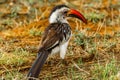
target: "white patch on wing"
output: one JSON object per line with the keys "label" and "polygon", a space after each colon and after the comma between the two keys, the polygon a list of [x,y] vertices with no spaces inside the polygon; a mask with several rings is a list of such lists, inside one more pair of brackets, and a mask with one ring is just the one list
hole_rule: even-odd
{"label": "white patch on wing", "polygon": [[50,47],[48,48],[52,48],[53,47],[59,43],[59,41],[57,41]]}
{"label": "white patch on wing", "polygon": [[59,52],[60,51],[60,47],[58,47],[60,46],[56,47],[53,49],[52,50],[51,55],[52,55]]}
{"label": "white patch on wing", "polygon": [[64,58],[66,53],[69,40],[68,41],[60,46],[60,56],[63,60]]}

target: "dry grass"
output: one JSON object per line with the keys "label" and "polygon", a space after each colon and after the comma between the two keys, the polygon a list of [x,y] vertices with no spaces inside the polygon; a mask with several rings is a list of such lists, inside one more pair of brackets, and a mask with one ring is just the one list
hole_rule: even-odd
{"label": "dry grass", "polygon": [[43,80],[119,80],[120,62],[119,63],[120,57],[120,1],[118,0],[87,0],[89,1],[81,0],[70,0],[68,3],[68,0],[59,0],[61,1],[53,0],[35,0],[37,1],[31,0],[25,0],[27,1],[19,0],[15,0],[11,1],[5,0],[1,0],[0,3],[0,58],[0,79],[4,80],[25,80],[26,75],[34,60],[38,49],[42,34],[44,30],[47,26],[49,24],[48,22],[48,18],[50,11],[55,5],[60,4],[65,4],[71,7],[75,8],[85,15],[85,16],[88,20],[88,24],[86,25],[84,24],[80,21],[76,19],[69,20],[73,32],[73,36],[70,42],[65,60],[61,60],[59,56],[60,55],[50,56],[49,58],[44,66],[39,78]]}

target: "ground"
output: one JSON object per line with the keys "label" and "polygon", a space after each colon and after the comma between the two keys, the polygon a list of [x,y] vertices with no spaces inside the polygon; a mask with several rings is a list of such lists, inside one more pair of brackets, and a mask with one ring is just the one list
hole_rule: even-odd
{"label": "ground", "polygon": [[0,80],[26,80],[26,76],[28,72],[28,71],[35,59],[40,45],[40,41],[45,28],[49,25],[48,19],[49,15],[52,8],[56,5],[61,4],[65,4],[72,8],[73,8],[79,11],[87,18],[89,24],[85,24],[80,21],[81,20],[75,19],[69,19],[69,22],[71,26],[73,33],[73,35],[70,41],[65,59],[63,60],[58,56],[60,55],[49,56],[43,68],[39,77],[42,80],[120,80],[120,25],[120,0],[65,0],[13,0],[0,0]]}

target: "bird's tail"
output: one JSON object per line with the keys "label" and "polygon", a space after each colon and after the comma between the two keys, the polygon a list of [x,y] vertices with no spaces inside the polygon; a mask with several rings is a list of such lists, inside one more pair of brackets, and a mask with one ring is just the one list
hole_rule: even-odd
{"label": "bird's tail", "polygon": [[36,60],[35,61],[32,66],[30,70],[29,71],[28,75],[26,76],[30,79],[28,80],[34,80],[31,78],[38,78],[40,72],[42,67],[46,60],[49,54],[49,52],[44,50],[40,51],[42,50],[40,50]]}

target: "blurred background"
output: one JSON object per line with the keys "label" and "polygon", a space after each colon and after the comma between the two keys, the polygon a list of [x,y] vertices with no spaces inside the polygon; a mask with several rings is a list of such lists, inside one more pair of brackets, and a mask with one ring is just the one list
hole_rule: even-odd
{"label": "blurred background", "polygon": [[45,28],[49,25],[48,19],[52,8],[57,5],[60,4],[64,4],[79,11],[87,18],[88,22],[88,24],[86,25],[77,19],[69,19],[69,22],[71,26],[73,33],[73,37],[72,37],[70,42],[64,64],[61,59],[60,60],[59,55],[52,57],[49,58],[46,63],[40,75],[40,79],[45,80],[119,80],[120,74],[119,76],[120,66],[120,12],[120,0],[0,0],[0,80],[26,80],[25,78],[28,71],[37,54],[37,51],[39,48],[41,37],[43,33]]}

